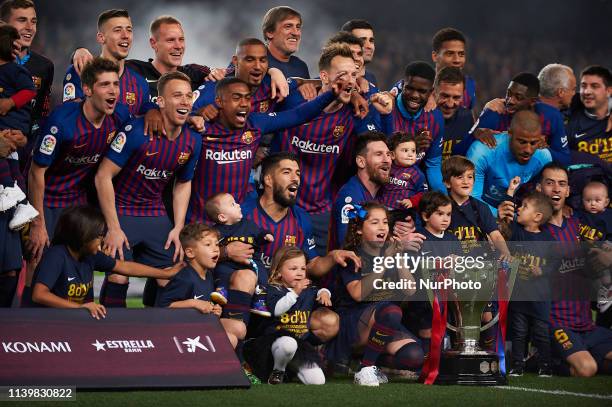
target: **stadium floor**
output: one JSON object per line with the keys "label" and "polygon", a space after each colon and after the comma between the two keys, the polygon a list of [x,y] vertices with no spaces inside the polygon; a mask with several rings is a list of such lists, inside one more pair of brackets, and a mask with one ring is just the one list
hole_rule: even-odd
{"label": "stadium floor", "polygon": [[[348,377],[336,378],[324,386],[307,386],[296,384],[285,384],[273,387],[269,385],[257,385],[248,390],[164,391],[94,392],[77,392],[76,401],[69,405],[100,406],[107,407],[111,405],[146,406],[157,405],[161,406],[178,405],[189,406],[198,403],[214,406],[315,406],[319,407],[340,405],[351,406],[374,406],[378,407],[399,405],[418,406],[495,406],[499,405],[528,406],[612,406],[612,377],[601,376],[588,379],[558,377],[548,378],[539,378],[533,375],[527,375],[520,378],[511,378],[509,386],[498,387],[427,386],[413,382],[402,380],[384,385],[378,388],[366,388],[353,385]],[[59,403],[49,403],[39,402],[35,405],[56,405]]]}
{"label": "stadium floor", "polygon": [[[351,406],[373,406],[377,407],[403,405],[423,407],[428,406],[494,406],[498,405],[529,406],[612,406],[612,376],[599,376],[592,378],[578,378],[562,377],[540,378],[531,373],[519,378],[510,377],[508,386],[491,387],[437,386],[426,386],[407,379],[391,379],[391,383],[375,388],[358,387],[352,384],[352,378],[336,376],[323,386],[307,386],[291,383],[273,387],[265,384],[254,386],[248,390],[193,390],[171,391],[162,390],[152,391],[77,392],[76,402],[69,405],[97,406],[122,405],[136,406],[166,405],[180,405],[187,406],[200,402],[213,406],[247,406],[251,407],[298,406],[321,407],[341,405]],[[128,298],[128,308],[142,308],[141,298]],[[39,402],[35,405],[59,405],[52,402]]]}

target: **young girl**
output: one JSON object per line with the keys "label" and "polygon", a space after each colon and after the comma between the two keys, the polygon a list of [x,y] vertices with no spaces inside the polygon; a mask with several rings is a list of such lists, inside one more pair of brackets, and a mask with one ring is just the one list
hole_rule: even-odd
{"label": "young girl", "polygon": [[423,351],[417,338],[401,325],[402,311],[398,305],[392,301],[412,294],[414,290],[409,289],[390,293],[374,290],[374,280],[382,278],[397,281],[403,279],[414,281],[409,270],[393,268],[382,273],[374,272],[375,256],[394,256],[398,249],[389,239],[388,213],[385,207],[377,203],[368,203],[363,206],[355,205],[355,209],[349,215],[350,220],[344,249],[355,251],[362,261],[362,269],[358,271],[353,263],[339,269],[340,288],[337,303],[337,311],[340,317],[340,330],[336,339],[327,345],[326,354],[331,361],[346,361],[352,353],[359,352],[363,355],[360,362],[360,371],[353,376],[356,384],[368,386],[377,386],[388,381],[386,377],[376,366],[380,365],[401,370],[415,370],[420,368],[423,362]]}
{"label": "young girl", "polygon": [[331,295],[328,289],[318,289],[312,286],[310,281],[306,276],[306,257],[303,251],[293,246],[284,246],[275,253],[272,261],[266,301],[273,318],[269,322],[264,335],[245,344],[245,357],[254,370],[255,374],[262,379],[267,378],[269,384],[279,384],[283,382],[286,368],[291,361],[301,382],[305,384],[325,384],[325,377],[320,365],[320,359],[311,342],[306,340],[309,335],[309,328],[312,312],[318,305],[331,306]]}
{"label": "young girl", "polygon": [[32,302],[40,306],[59,308],[86,308],[95,319],[105,318],[106,312],[105,307],[93,301],[93,270],[123,274],[127,276],[160,278],[168,279],[178,272],[184,265],[178,264],[167,270],[160,270],[133,262],[117,260],[102,253],[100,247],[106,228],[104,217],[98,209],[85,206],[69,208],[63,212],[57,224],[51,246],[45,253],[35,271],[33,279]]}

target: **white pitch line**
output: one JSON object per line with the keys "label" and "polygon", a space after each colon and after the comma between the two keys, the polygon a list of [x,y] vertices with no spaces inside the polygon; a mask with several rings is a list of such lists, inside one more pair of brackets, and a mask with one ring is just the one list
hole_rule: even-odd
{"label": "white pitch line", "polygon": [[494,386],[494,388],[500,389],[533,392],[565,396],[566,395],[581,397],[600,399],[607,400],[612,400],[612,395],[593,394],[572,392],[561,390],[548,390],[528,388],[523,387],[505,386]]}

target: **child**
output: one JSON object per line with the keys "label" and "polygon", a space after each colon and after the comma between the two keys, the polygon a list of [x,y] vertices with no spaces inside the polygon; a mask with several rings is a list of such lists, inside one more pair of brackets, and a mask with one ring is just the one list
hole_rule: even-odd
{"label": "child", "polygon": [[[354,382],[359,385],[368,386],[377,386],[388,382],[387,377],[376,367],[381,366],[402,370],[415,370],[420,368],[423,362],[423,351],[417,338],[401,325],[402,311],[398,305],[388,300],[389,296],[381,296],[380,301],[372,302],[374,280],[392,274],[393,281],[407,280],[414,281],[409,269],[391,269],[382,274],[373,272],[374,258],[381,255],[394,256],[398,249],[390,245],[389,234],[388,215],[385,207],[376,203],[367,203],[362,207],[358,205],[349,214],[350,219],[346,238],[345,249],[354,251],[360,257],[362,265],[361,270],[357,270],[354,262],[338,269],[338,275],[340,279],[337,304],[337,311],[340,317],[340,329],[337,337],[325,346],[328,359],[335,362],[348,360],[353,352],[361,353],[360,369],[354,376]],[[406,289],[399,292],[403,296],[411,296],[414,290]]]}
{"label": "child", "polygon": [[[510,305],[510,315],[512,347],[511,376],[522,376],[524,371],[524,357],[526,352],[529,334],[538,350],[538,376],[543,377],[552,377],[550,339],[549,335],[550,291],[548,283],[548,273],[560,265],[549,256],[553,251],[550,242],[554,242],[553,237],[541,227],[547,223],[553,212],[553,206],[550,198],[538,191],[533,191],[524,198],[518,210],[517,220],[509,224],[502,224],[503,234],[511,241],[513,255],[521,259]],[[511,180],[507,194],[512,197],[521,180],[516,177]]]}
{"label": "child", "polygon": [[[14,42],[20,38],[19,34],[15,28],[9,25],[1,25],[0,30],[0,130],[7,129],[19,130],[25,135],[29,135],[30,127],[30,112],[31,108],[30,101],[35,97],[36,93],[31,74],[23,67],[14,62]],[[15,152],[5,159],[0,159],[0,212],[5,212],[16,207],[8,225],[11,230],[18,230],[34,219],[38,214],[35,208],[26,200],[24,179],[20,171],[19,155]]]}
{"label": "child", "polygon": [[[585,185],[582,192],[582,196],[583,210],[577,211],[577,216],[580,221],[579,231],[581,239],[588,242],[593,242],[598,241],[603,242],[604,250],[610,250],[610,242],[612,239],[612,211],[609,207],[610,202],[607,185],[600,181],[592,180]],[[599,311],[598,320],[602,319],[602,314],[606,312],[612,304],[612,279],[610,270],[604,270],[601,279],[602,285],[598,294],[598,301],[597,306]]]}
{"label": "child", "polygon": [[252,245],[255,250],[249,266],[242,265],[229,261],[224,261],[218,264],[214,271],[216,290],[211,296],[212,300],[224,306],[227,302],[227,291],[230,285],[230,278],[234,271],[249,268],[253,270],[258,278],[258,284],[251,308],[251,312],[266,317],[271,315],[266,306],[264,288],[267,283],[267,275],[265,267],[260,261],[261,255],[259,248],[266,243],[274,241],[272,234],[263,230],[253,222],[243,217],[240,205],[234,201],[234,197],[230,194],[222,192],[214,195],[207,200],[205,207],[208,218],[214,222],[220,234],[222,244],[226,245],[234,241],[240,241]]}
{"label": "child", "polygon": [[178,264],[167,270],[160,270],[133,262],[116,260],[102,253],[100,247],[106,228],[104,218],[98,209],[86,206],[71,207],[63,212],[57,224],[51,246],[44,254],[35,271],[33,279],[32,302],[41,306],[57,308],[86,308],[95,319],[105,318],[106,310],[104,306],[93,302],[93,271],[111,272],[136,277],[147,277],[167,279],[174,275],[183,265]]}
{"label": "child", "polygon": [[298,379],[305,384],[325,384],[325,377],[320,365],[320,359],[313,345],[307,340],[311,315],[318,305],[331,306],[331,293],[325,288],[319,289],[310,285],[310,281],[306,276],[306,257],[303,251],[293,246],[284,246],[275,253],[271,266],[270,282],[267,288],[267,304],[273,315],[273,319],[269,320],[262,336],[245,343],[245,356],[256,373],[262,380],[266,378],[269,384],[279,384],[284,381],[285,371],[290,362],[297,371]]}
{"label": "child", "polygon": [[402,132],[395,132],[389,139],[388,146],[391,151],[392,165],[390,173],[389,181],[383,188],[382,202],[389,208],[393,210],[404,210],[417,207],[424,190],[425,177],[421,170],[415,164],[417,160],[417,153],[416,140],[414,135]]}
{"label": "child", "polygon": [[[474,184],[474,163],[462,156],[455,155],[448,158],[442,164],[442,177],[450,198],[452,206],[451,221],[448,232],[453,233],[460,242],[464,255],[476,256],[485,254],[490,255],[490,240],[502,259],[509,259],[509,252],[506,242],[499,230],[496,220],[487,204],[471,196]],[[494,345],[496,327],[492,327],[481,333],[481,345],[486,349],[492,349]],[[495,301],[486,306],[481,322],[488,323],[493,317],[493,312],[496,306]]]}
{"label": "child", "polygon": [[[204,224],[193,223],[185,226],[180,233],[180,239],[188,265],[180,270],[165,286],[158,291],[156,303],[157,307],[182,308],[193,308],[205,314],[212,313],[220,317],[222,311],[221,306],[212,302],[211,294],[214,293],[214,284],[212,276],[212,271],[215,267],[219,258],[219,235],[218,231]],[[246,333],[244,325],[222,317],[221,322],[233,348],[237,346],[239,340],[243,339]]]}

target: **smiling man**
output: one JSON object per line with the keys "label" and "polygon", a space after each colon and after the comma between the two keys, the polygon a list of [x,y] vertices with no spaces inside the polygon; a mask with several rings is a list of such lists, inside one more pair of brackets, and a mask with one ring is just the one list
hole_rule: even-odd
{"label": "smiling man", "polygon": [[21,49],[15,62],[25,67],[30,73],[36,89],[36,96],[32,107],[30,131],[26,134],[28,142],[25,148],[19,151],[19,156],[23,158],[20,163],[23,170],[27,158],[30,154],[33,145],[37,139],[40,122],[49,115],[51,89],[54,73],[54,66],[51,60],[40,54],[31,50],[37,31],[38,20],[34,4],[31,0],[5,0],[0,7],[0,19],[17,29],[20,36],[19,43]]}
{"label": "smiling man", "polygon": [[[569,165],[570,157],[568,142],[563,123],[563,117],[559,110],[548,104],[537,101],[540,90],[540,82],[537,76],[527,72],[523,72],[513,77],[508,86],[502,108],[500,109],[496,100],[488,103],[478,119],[472,133],[477,139],[484,141],[475,134],[481,131],[503,132],[508,130],[514,114],[519,111],[528,110],[537,113],[540,118],[542,135],[544,135],[544,146],[548,146],[554,160],[565,165]],[[469,137],[470,143],[473,137]]]}
{"label": "smiling man", "polygon": [[[126,104],[132,115],[142,115],[155,106],[150,101],[149,86],[143,77],[125,65],[125,61],[131,48],[133,39],[133,30],[132,23],[127,10],[117,9],[112,9],[101,13],[98,19],[98,31],[95,39],[102,47],[101,57],[114,61],[119,67],[120,87],[119,103]],[[63,85],[63,101],[83,98],[82,81],[73,64],[68,68]]]}
{"label": "smiling man", "polygon": [[542,139],[540,119],[537,114],[528,110],[522,110],[514,115],[508,133],[500,133],[496,135],[497,144],[493,149],[478,141],[474,142],[467,153],[467,158],[474,163],[475,169],[474,175],[475,179],[472,196],[489,204],[494,214],[497,214],[497,207],[504,200],[511,179],[516,176],[520,177],[522,183],[528,182],[548,163],[552,161],[552,157],[548,149],[539,149]]}
{"label": "smiling man", "polygon": [[[104,250],[113,258],[117,253],[120,259],[133,260],[154,267],[161,268],[170,266],[183,255],[178,235],[185,224],[185,216],[191,192],[191,182],[200,153],[202,138],[188,127],[186,121],[191,111],[193,95],[189,78],[181,72],[170,72],[162,76],[158,82],[159,92],[158,102],[165,133],[162,137],[151,139],[144,132],[144,118],[137,118],[128,123],[114,139],[101,163],[95,178],[95,183],[101,208],[108,228],[104,241]],[[106,278],[99,298],[106,307],[125,307],[128,282],[127,277],[113,274]],[[176,180],[173,191],[173,226],[162,203],[162,191],[176,174]]]}
{"label": "smiling man", "polygon": [[287,6],[279,6],[268,10],[263,19],[262,26],[263,36],[268,48],[268,57],[270,67],[275,67],[282,71],[286,77],[298,77],[306,79],[310,78],[308,67],[304,61],[294,55],[299,49],[302,32],[302,18],[299,12]]}

